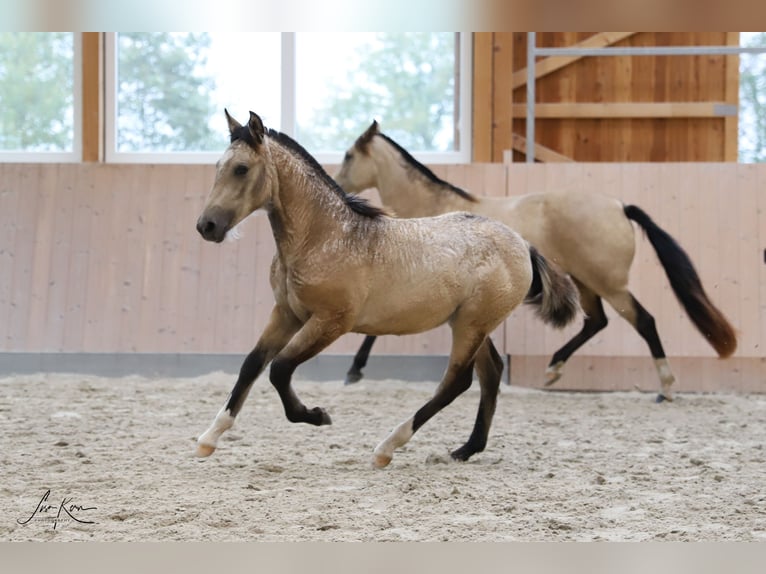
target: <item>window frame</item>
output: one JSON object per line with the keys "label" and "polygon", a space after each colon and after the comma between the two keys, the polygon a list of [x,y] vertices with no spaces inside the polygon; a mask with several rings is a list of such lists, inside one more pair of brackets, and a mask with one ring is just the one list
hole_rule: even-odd
{"label": "window frame", "polygon": [[56,152],[44,151],[0,150],[0,163],[76,163],[82,161],[83,139],[83,121],[82,117],[83,105],[83,49],[82,34],[77,32],[71,32],[73,40],[73,127],[72,149],[68,151]]}
{"label": "window frame", "polygon": [[[111,163],[200,164],[213,163],[219,159],[221,152],[121,152],[116,150],[117,110],[117,52],[115,32],[105,32],[104,44],[104,162]],[[412,155],[425,164],[439,164],[470,163],[472,156],[472,111],[473,45],[471,33],[459,31],[459,74],[455,86],[459,96],[455,129],[459,135],[460,147],[457,151],[439,152],[412,151]],[[295,32],[282,32],[281,43],[281,85],[282,89],[281,128],[287,135],[293,136],[295,132],[296,116],[296,53]],[[316,153],[315,157],[321,164],[332,165],[341,163],[345,149],[334,153]]]}

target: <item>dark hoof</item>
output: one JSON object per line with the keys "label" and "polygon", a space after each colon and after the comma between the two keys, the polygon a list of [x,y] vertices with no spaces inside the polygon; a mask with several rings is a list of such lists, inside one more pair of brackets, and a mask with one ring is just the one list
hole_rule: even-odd
{"label": "dark hoof", "polygon": [[452,459],[457,461],[464,462],[468,460],[473,453],[468,449],[463,446],[453,451],[451,454]]}
{"label": "dark hoof", "polygon": [[333,424],[329,415],[324,409],[319,407],[314,407],[316,408],[311,409],[311,423],[317,426],[329,425]]}
{"label": "dark hoof", "polygon": [[347,374],[343,385],[348,385],[356,383],[360,381],[363,377],[362,371],[351,369]]}
{"label": "dark hoof", "polygon": [[664,402],[668,400],[664,395],[660,394],[658,394],[655,399],[655,403],[659,404]]}

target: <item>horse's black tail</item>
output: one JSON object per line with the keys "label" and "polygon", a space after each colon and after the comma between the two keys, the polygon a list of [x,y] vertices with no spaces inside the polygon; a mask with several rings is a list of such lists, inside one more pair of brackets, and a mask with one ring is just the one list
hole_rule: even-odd
{"label": "horse's black tail", "polygon": [[529,249],[533,272],[532,284],[524,301],[536,307],[536,314],[545,322],[557,328],[562,328],[573,320],[580,309],[579,298],[579,292],[570,277],[561,270],[551,265],[533,246],[529,245]]}
{"label": "horse's black tail", "polygon": [[662,229],[639,207],[627,204],[623,209],[626,216],[640,225],[654,248],[670,282],[672,289],[693,323],[722,359],[734,354],[737,344],[735,331],[723,314],[710,301],[703,288],[699,277],[688,255],[670,235]]}

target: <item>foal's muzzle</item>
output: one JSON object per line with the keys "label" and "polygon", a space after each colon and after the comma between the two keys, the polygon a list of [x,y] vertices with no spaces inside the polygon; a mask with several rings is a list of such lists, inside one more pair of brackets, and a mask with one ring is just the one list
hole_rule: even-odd
{"label": "foal's muzzle", "polygon": [[197,221],[196,227],[198,231],[205,240],[220,243],[225,238],[226,234],[230,228],[232,218],[231,214],[218,209],[213,208],[204,212]]}

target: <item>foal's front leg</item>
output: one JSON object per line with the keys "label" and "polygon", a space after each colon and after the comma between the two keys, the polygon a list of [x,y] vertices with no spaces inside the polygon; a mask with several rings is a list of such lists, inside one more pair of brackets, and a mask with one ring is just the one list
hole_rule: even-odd
{"label": "foal's front leg", "polygon": [[253,383],[266,366],[300,328],[300,321],[288,310],[275,305],[272,311],[269,321],[256,346],[246,358],[241,367],[238,379],[224,406],[219,412],[211,425],[197,440],[196,457],[207,457],[215,451],[218,440],[223,433],[233,426],[235,418],[243,405]]}

